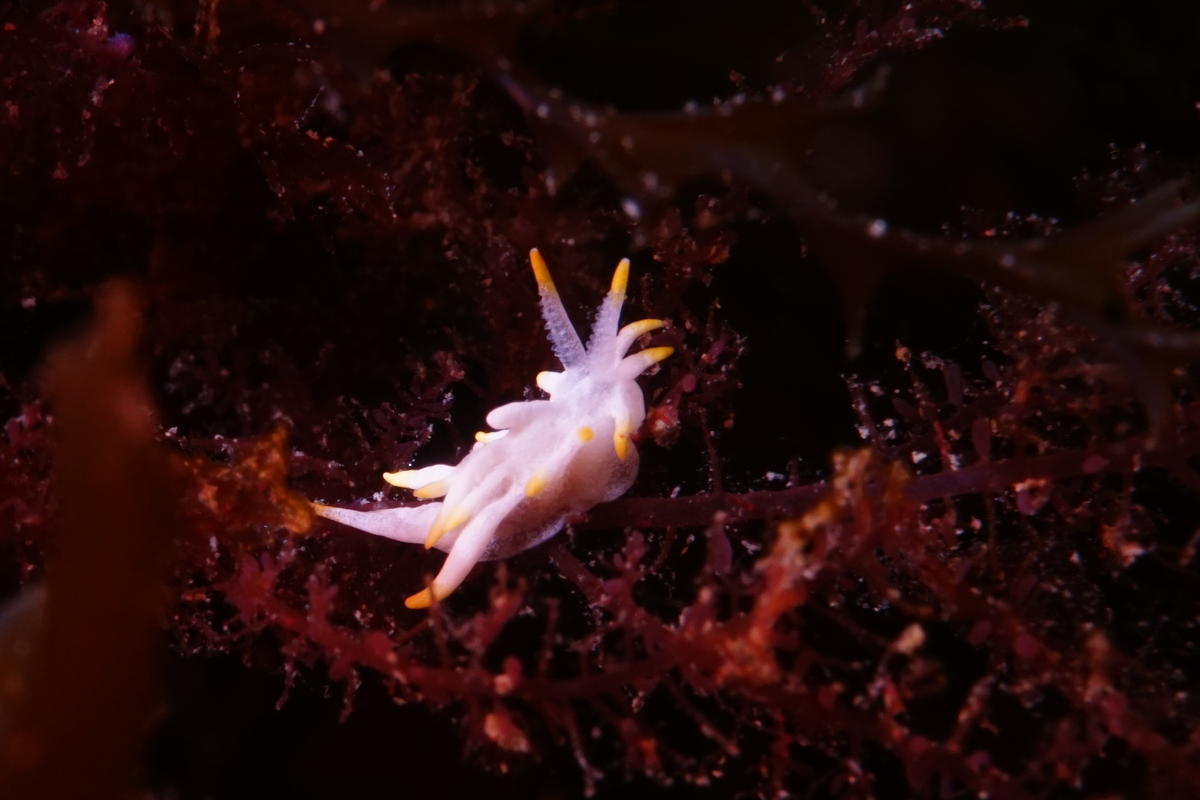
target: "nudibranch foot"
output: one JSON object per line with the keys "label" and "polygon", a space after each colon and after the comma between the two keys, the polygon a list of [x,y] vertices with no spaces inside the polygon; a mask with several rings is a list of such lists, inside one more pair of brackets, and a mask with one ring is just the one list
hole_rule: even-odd
{"label": "nudibranch foot", "polygon": [[645,319],[617,328],[629,281],[630,261],[623,258],[614,272],[609,290],[597,311],[586,347],[570,321],[543,257],[535,248],[529,255],[548,337],[563,370],[539,372],[535,381],[549,399],[508,403],[492,410],[485,419],[493,430],[477,432],[474,446],[457,465],[442,464],[383,474],[386,483],[413,491],[414,498],[441,501],[377,511],[360,511],[314,504],[315,513],[337,522],[391,539],[446,551],[448,556],[430,585],[405,600],[408,608],[425,608],[453,593],[479,560],[503,558],[538,544],[558,532],[566,520],[627,492],[637,475],[638,457],[633,435],[645,419],[644,398],[635,378],[673,353],[670,347],[651,347],[628,356],[627,352],[640,337],[666,325],[661,319]]}

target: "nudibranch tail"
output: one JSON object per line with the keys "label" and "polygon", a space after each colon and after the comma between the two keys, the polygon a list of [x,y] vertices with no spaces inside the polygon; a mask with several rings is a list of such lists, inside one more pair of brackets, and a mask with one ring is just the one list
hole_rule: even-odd
{"label": "nudibranch tail", "polygon": [[583,363],[586,353],[584,346],[572,324],[540,252],[535,248],[530,250],[530,261],[538,288],[542,313],[554,353],[563,365],[568,368],[578,366]]}
{"label": "nudibranch tail", "polygon": [[[419,505],[369,511],[359,511],[313,503],[311,505],[315,513],[330,520],[380,536],[402,542],[417,544],[425,542],[427,530],[442,510],[442,503],[435,502]],[[456,537],[450,536],[440,543],[446,549],[453,545]]]}

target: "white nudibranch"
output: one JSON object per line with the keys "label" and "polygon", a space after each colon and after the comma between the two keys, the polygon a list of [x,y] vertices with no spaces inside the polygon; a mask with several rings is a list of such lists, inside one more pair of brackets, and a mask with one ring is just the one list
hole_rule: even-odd
{"label": "white nudibranch", "polygon": [[529,256],[551,345],[564,371],[538,373],[536,383],[550,398],[505,404],[491,411],[485,419],[493,431],[476,433],[476,444],[457,465],[440,464],[382,475],[389,484],[412,490],[416,499],[443,499],[419,505],[366,512],[314,504],[320,516],[376,535],[449,552],[430,587],[407,598],[408,608],[424,608],[454,592],[478,561],[503,558],[539,544],[558,532],[571,517],[625,493],[635,480],[639,456],[631,439],[645,418],[644,396],[635,379],[645,370],[672,354],[672,347],[653,347],[625,355],[639,337],[664,325],[662,320],[644,319],[618,328],[629,275],[629,259],[623,259],[615,269],[610,290],[598,309],[586,347],[572,325],[541,255],[533,248]]}

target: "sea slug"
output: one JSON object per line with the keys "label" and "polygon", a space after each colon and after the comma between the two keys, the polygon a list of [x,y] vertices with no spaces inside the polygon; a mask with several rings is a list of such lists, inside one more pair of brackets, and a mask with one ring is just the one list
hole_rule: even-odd
{"label": "sea slug", "polygon": [[614,273],[609,291],[598,309],[586,347],[572,325],[541,254],[534,248],[529,254],[550,343],[564,370],[538,373],[536,383],[549,398],[505,404],[492,410],[485,419],[493,431],[476,433],[476,444],[457,465],[439,464],[383,475],[391,485],[413,490],[415,498],[441,501],[367,512],[315,504],[318,515],[389,539],[440,548],[449,554],[430,586],[406,599],[408,608],[424,608],[454,592],[478,561],[503,558],[539,544],[558,532],[570,518],[625,493],[636,479],[639,460],[632,438],[645,417],[644,398],[635,378],[673,353],[672,347],[651,347],[630,355],[625,354],[640,336],[664,326],[663,320],[645,319],[618,328],[629,276],[629,259],[622,259]]}

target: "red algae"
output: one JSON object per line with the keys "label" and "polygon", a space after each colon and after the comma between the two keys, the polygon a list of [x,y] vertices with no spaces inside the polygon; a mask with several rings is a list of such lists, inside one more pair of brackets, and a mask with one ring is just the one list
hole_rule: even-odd
{"label": "red algae", "polygon": [[[1200,209],[1185,181],[1200,159],[1192,98],[1200,89],[1182,19],[1017,3],[1004,19],[973,2],[771,4],[739,13],[763,35],[741,46],[715,4],[674,4],[657,20],[638,5],[424,5],[305,3],[88,2],[0,7],[0,152],[5,170],[0,375],[0,585],[17,598],[0,622],[0,750],[13,774],[44,775],[70,742],[111,744],[111,764],[88,758],[58,776],[129,788],[139,764],[152,791],[173,796],[381,794],[674,795],[685,797],[1179,797],[1200,783],[1198,402]],[[568,309],[604,290],[606,265],[632,254],[631,313],[672,320],[661,336],[677,353],[647,378],[642,472],[631,495],[590,510],[556,540],[503,563],[479,566],[455,596],[423,613],[403,608],[403,592],[437,570],[433,554],[315,523],[308,500],[381,507],[407,502],[379,473],[462,454],[488,407],[531,396],[531,377],[550,363],[523,254],[535,245],[552,258]],[[37,639],[36,585],[70,577],[81,592],[57,623],[81,636],[90,603],[131,612],[78,638],[78,659],[99,664],[89,676],[48,678],[84,710],[61,737],[21,732],[66,723],[44,687],[20,691],[27,664],[12,643]],[[112,330],[112,274],[138,280],[145,298],[145,334],[117,325],[121,347],[72,352],[77,368],[98,370],[74,388],[43,391],[34,366],[96,304]],[[1160,44],[1154,92],[1099,57],[1128,58],[1130,25]],[[164,718],[147,748],[142,734],[157,684],[165,684]],[[113,564],[121,545],[145,540],[157,554]],[[1116,80],[1145,113],[1105,105]],[[149,645],[156,624],[171,646],[161,669]],[[89,508],[115,550],[87,540]],[[1041,71],[1012,68],[1018,51]]]}
{"label": "red algae", "polygon": [[[98,290],[98,322],[82,337],[52,352],[45,374],[46,393],[54,407],[54,548],[41,583],[28,587],[7,611],[4,629],[3,737],[0,741],[0,788],[7,797],[52,798],[82,794],[103,798],[127,797],[135,789],[147,728],[160,687],[155,638],[167,597],[163,589],[171,542],[173,490],[162,453],[153,442],[157,421],[135,351],[141,323],[136,295],[129,286],[115,281]],[[18,437],[10,444],[29,445]]]}

